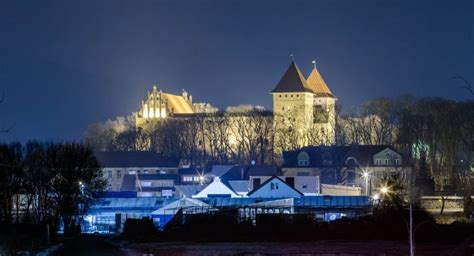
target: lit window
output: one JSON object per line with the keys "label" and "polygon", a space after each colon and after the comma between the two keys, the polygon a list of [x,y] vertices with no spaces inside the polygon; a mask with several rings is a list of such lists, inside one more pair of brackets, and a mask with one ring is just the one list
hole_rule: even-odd
{"label": "lit window", "polygon": [[191,176],[183,176],[183,181],[186,182],[192,182],[193,181],[193,177]]}
{"label": "lit window", "polygon": [[117,178],[119,178],[120,180],[122,173],[121,175],[121,170],[118,170],[117,173]]}
{"label": "lit window", "polygon": [[194,176],[193,179],[195,182],[199,182],[200,180],[199,176]]}

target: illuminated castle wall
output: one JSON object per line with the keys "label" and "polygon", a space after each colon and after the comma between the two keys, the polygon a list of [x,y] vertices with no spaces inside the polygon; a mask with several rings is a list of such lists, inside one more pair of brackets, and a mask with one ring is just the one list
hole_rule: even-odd
{"label": "illuminated castle wall", "polygon": [[169,117],[173,116],[194,114],[195,113],[192,101],[192,96],[188,94],[184,89],[181,95],[176,95],[167,93],[163,93],[162,90],[158,91],[156,85],[155,85],[151,91],[148,91],[146,100],[142,101],[140,110],[135,114],[136,127],[142,127],[151,121]]}
{"label": "illuminated castle wall", "polygon": [[[275,129],[279,129],[283,131],[281,134],[297,134],[294,137],[282,136],[281,139],[289,138],[294,141],[297,147],[322,144],[330,145],[335,143],[335,124],[336,120],[335,105],[336,99],[315,66],[306,80],[302,73],[293,61],[277,85],[271,92],[273,99],[273,121]],[[154,120],[170,117],[187,117],[199,113],[212,113],[218,110],[209,104],[203,103],[193,104],[192,100],[192,96],[183,90],[182,95],[177,95],[161,92],[154,86],[152,90],[148,92],[146,100],[142,102],[140,110],[135,115],[136,127],[143,127]]]}

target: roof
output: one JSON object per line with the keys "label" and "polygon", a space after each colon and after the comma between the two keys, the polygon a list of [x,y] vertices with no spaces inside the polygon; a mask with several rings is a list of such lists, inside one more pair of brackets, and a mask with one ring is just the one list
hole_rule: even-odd
{"label": "roof", "polygon": [[194,113],[194,111],[191,103],[186,100],[183,96],[165,93],[160,94],[162,95],[164,101],[167,102],[167,107],[174,115],[174,113],[179,114],[190,114]]}
{"label": "roof", "polygon": [[373,156],[384,149],[389,148],[398,153],[393,147],[386,145],[351,145],[349,146],[312,146],[304,147],[298,150],[290,151],[284,151],[283,156],[284,162],[283,167],[299,167],[298,162],[298,155],[303,151],[307,153],[310,159],[308,167],[322,167],[326,168],[337,167],[345,165],[345,162],[348,157],[355,157],[361,166],[373,166]]}
{"label": "roof", "polygon": [[237,165],[235,166],[234,166],[223,175],[222,174],[221,180],[225,181],[236,180],[249,180],[250,176],[273,176],[277,174],[277,167],[274,165]]}
{"label": "roof", "polygon": [[226,173],[232,168],[235,166],[233,165],[212,165],[212,169],[210,173],[211,174],[215,176],[220,177]]}
{"label": "roof", "polygon": [[276,179],[280,181],[284,184],[288,186],[288,187],[296,192],[302,196],[304,196],[304,194],[299,191],[293,187],[292,187],[289,185],[287,183],[277,176],[271,177],[273,178],[268,179],[259,186],[253,189],[252,191],[248,192],[247,196],[249,196],[253,194],[259,190],[266,186],[266,184],[267,184]]}
{"label": "roof", "polygon": [[178,174],[183,175],[195,175],[199,174],[200,175],[204,173],[206,171],[204,170],[198,170],[197,168],[193,167],[188,167],[184,168],[179,168],[178,170]]}
{"label": "roof", "polygon": [[314,93],[315,94],[320,97],[328,97],[335,98],[335,96],[334,96],[322,77],[319,72],[316,68],[313,68],[313,69],[308,78],[306,81],[309,86]]}
{"label": "roof", "polygon": [[302,208],[316,208],[314,207],[321,208],[366,208],[371,207],[372,203],[369,196],[305,196],[307,197],[296,198],[294,202],[295,202],[295,207]]}
{"label": "roof", "polygon": [[230,180],[232,181],[228,181],[228,183],[233,190],[238,193],[247,193],[249,190],[249,181],[247,180]]}
{"label": "roof", "polygon": [[111,212],[116,212],[139,211],[152,211],[165,205],[176,200],[177,199],[168,199],[156,197],[139,197],[135,198],[101,198],[93,202],[91,206],[88,211],[88,214],[96,213]]}
{"label": "roof", "polygon": [[271,91],[272,93],[289,92],[308,92],[312,93],[313,92],[310,88],[301,72],[297,66],[293,61],[275,88]]}
{"label": "roof", "polygon": [[[139,174],[138,176],[140,181],[153,180],[174,180],[176,183],[178,180],[178,176],[175,174]],[[137,175],[129,174],[125,174],[122,181],[121,191],[136,191],[136,179]],[[143,192],[145,187],[142,187]]]}
{"label": "roof", "polygon": [[209,207],[209,205],[197,199],[187,198],[183,198],[178,200],[177,200],[166,205],[152,212],[152,215],[163,215],[167,214],[174,215],[177,210],[182,209],[200,207]]}
{"label": "roof", "polygon": [[203,185],[176,185],[175,187],[176,191],[181,193],[185,197],[190,198],[200,192],[205,186]]}
{"label": "roof", "polygon": [[180,162],[179,158],[168,157],[160,156],[156,152],[148,151],[107,151],[105,152],[94,152],[95,156],[102,167],[116,168],[137,167],[153,167],[157,168],[164,167],[172,167],[177,168]]}

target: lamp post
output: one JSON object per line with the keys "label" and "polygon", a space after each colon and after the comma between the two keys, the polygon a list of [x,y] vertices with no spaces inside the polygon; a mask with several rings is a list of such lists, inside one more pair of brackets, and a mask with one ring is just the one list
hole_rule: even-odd
{"label": "lamp post", "polygon": [[363,175],[365,182],[365,191],[367,196],[369,196],[368,186],[369,176],[370,176],[368,172],[366,170],[364,173],[363,171]]}

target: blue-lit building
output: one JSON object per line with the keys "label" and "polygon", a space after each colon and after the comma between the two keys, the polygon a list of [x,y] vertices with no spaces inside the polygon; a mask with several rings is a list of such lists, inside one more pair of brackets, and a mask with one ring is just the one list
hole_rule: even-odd
{"label": "blue-lit building", "polygon": [[220,211],[233,211],[238,219],[252,219],[254,223],[258,214],[297,214],[301,213],[312,214],[315,219],[328,221],[343,218],[354,218],[370,214],[372,209],[372,203],[369,197],[365,196],[307,196],[284,198],[241,197],[237,198],[224,197],[204,198],[195,199],[185,198],[139,197],[131,193],[108,193],[95,201],[84,218],[83,231],[88,232],[122,232],[126,218],[140,219],[146,217],[153,219],[157,227],[161,228],[174,217],[181,208],[184,214],[206,213],[210,214]]}

